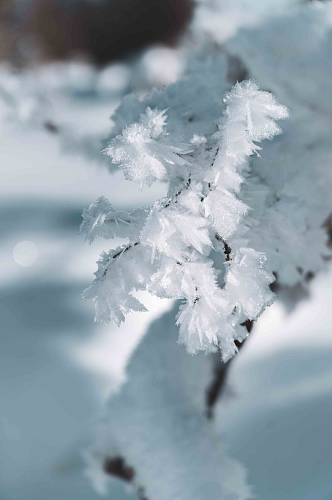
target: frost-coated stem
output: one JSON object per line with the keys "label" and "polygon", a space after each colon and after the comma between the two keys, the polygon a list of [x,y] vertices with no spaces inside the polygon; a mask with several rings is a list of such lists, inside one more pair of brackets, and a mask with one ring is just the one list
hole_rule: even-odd
{"label": "frost-coated stem", "polygon": [[[193,354],[199,351],[214,352],[220,347],[223,360],[227,361],[237,350],[237,344],[245,339],[248,333],[242,325],[245,321],[256,319],[274,298],[268,286],[275,278],[265,267],[266,255],[242,244],[240,235],[245,229],[243,222],[251,208],[241,200],[242,183],[250,174],[249,157],[260,149],[254,141],[270,139],[281,131],[274,121],[288,116],[286,108],[278,104],[270,93],[261,91],[254,81],[238,84],[224,98],[226,109],[223,117],[217,121],[217,128],[203,136],[194,135],[188,143],[173,142],[166,128],[166,111],[147,108],[145,114],[141,114],[139,122],[127,126],[121,134],[112,139],[105,153],[122,167],[127,178],[148,185],[159,179],[170,182],[169,196],[145,210],[136,210],[129,214],[117,212],[105,198],[101,198],[84,213],[82,231],[90,242],[96,237],[112,238],[116,237],[129,238],[129,244],[101,256],[95,281],[83,296],[96,302],[96,320],[107,321],[112,320],[119,324],[130,310],[145,310],[144,306],[132,295],[132,291],[144,289],[157,296],[183,300],[177,319],[180,330],[179,342],[185,344],[189,352]],[[210,255],[212,249],[225,255],[224,265],[218,271]]]}

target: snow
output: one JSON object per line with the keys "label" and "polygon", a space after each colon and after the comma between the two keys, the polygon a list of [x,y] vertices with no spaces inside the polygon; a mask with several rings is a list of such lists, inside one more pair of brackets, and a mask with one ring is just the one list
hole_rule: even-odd
{"label": "snow", "polygon": [[223,439],[231,444],[232,455],[247,467],[250,483],[255,485],[254,492],[261,498],[277,499],[281,496],[296,500],[304,498],[310,500],[328,498],[332,490],[330,470],[332,464],[330,430],[330,417],[332,396],[331,345],[331,323],[332,273],[331,267],[329,273],[316,278],[310,286],[310,297],[302,301],[290,315],[280,303],[276,303],[264,313],[255,327],[250,339],[236,359],[231,369],[228,394],[219,402],[216,412],[216,425]]}
{"label": "snow", "polygon": [[[249,157],[261,149],[256,143],[280,134],[281,130],[275,121],[289,117],[287,108],[279,104],[270,93],[260,90],[259,85],[251,80],[238,83],[222,98],[225,105],[224,115],[213,123],[202,121],[202,131],[212,130],[205,140],[197,142],[195,133],[189,143],[196,142],[196,147],[177,143],[176,124],[182,122],[182,127],[188,129],[190,121],[185,116],[173,115],[183,104],[182,96],[185,85],[189,89],[197,82],[207,93],[211,84],[201,80],[200,73],[207,63],[196,61],[183,79],[154,96],[164,100],[172,96],[172,110],[169,121],[165,110],[146,108],[145,114],[141,113],[139,121],[125,126],[120,134],[112,138],[105,151],[124,171],[125,176],[142,186],[151,184],[157,179],[169,180],[170,188],[167,197],[154,204],[145,212],[141,211],[141,221],[133,214],[116,213],[106,199],[100,198],[84,214],[83,231],[89,239],[91,232],[104,237],[113,237],[109,225],[113,217],[119,227],[113,235],[122,233],[118,220],[125,219],[129,238],[134,231],[138,239],[111,252],[104,252],[98,262],[98,271],[91,287],[85,291],[84,298],[94,300],[97,320],[103,322],[114,321],[118,326],[130,311],[146,311],[145,307],[132,295],[134,290],[147,290],[161,297],[184,299],[177,320],[180,334],[179,341],[186,345],[189,353],[194,354],[199,351],[214,352],[218,346],[225,362],[237,352],[236,341],[242,341],[246,336],[243,322],[257,318],[274,297],[269,288],[275,277],[265,268],[269,255],[245,246],[236,240],[249,229],[241,222],[252,208],[241,201],[241,185],[250,175]],[[228,251],[227,268],[224,277],[224,288],[217,284],[217,273],[209,256],[212,248],[225,254],[230,240],[232,250]],[[115,115],[115,122],[127,122],[127,109],[121,105]],[[216,60],[214,65],[224,67],[225,60]],[[259,226],[259,222],[252,214],[249,220]],[[226,83],[215,82],[217,88],[224,87]],[[136,99],[136,108],[144,103]],[[191,114],[197,107],[193,101]]]}
{"label": "snow", "polygon": [[[174,323],[174,309],[155,322],[138,348],[128,368],[128,381],[122,388],[121,392],[111,398],[107,412],[100,424],[100,434],[96,446],[91,452],[91,474],[98,491],[105,493],[107,485],[111,480],[105,473],[93,474],[94,460],[100,465],[107,457],[116,455],[125,456],[125,460],[135,471],[135,484],[143,486],[145,495],[149,498],[194,500],[203,497],[210,500],[220,498],[247,499],[250,491],[245,481],[245,472],[241,465],[229,458],[224,450],[213,445],[215,438],[203,413],[204,403],[204,390],[208,382],[210,373],[210,358],[202,356],[192,357],[188,356],[185,351],[179,348],[175,340],[177,333]],[[199,368],[200,377],[194,380]]]}
{"label": "snow", "polygon": [[164,131],[165,122],[167,119],[166,110],[151,109],[148,106],[145,114],[141,114],[140,123],[134,123],[125,128],[120,135],[111,140],[108,146],[105,150],[105,154],[111,157],[112,163],[118,164],[123,169],[126,179],[138,182],[141,188],[146,184],[149,186],[156,180],[162,180],[170,178],[172,174],[168,170],[174,171],[177,166],[180,170],[190,162],[181,156],[189,153],[194,149],[188,144],[175,144],[167,143]]}
{"label": "snow", "polygon": [[[233,123],[225,121],[231,116],[231,101],[224,120],[217,121],[220,129],[213,137],[227,137],[217,152],[214,175],[208,178],[222,190],[224,178],[222,169],[227,161],[231,167],[245,165],[235,175],[225,170],[231,193],[242,194],[252,210],[241,214],[235,224],[240,227],[237,234],[231,221],[229,234],[220,233],[232,249],[224,276],[225,284],[224,291],[231,296],[239,314],[245,312],[245,318],[255,319],[273,298],[268,286],[273,280],[272,271],[276,274],[278,285],[295,288],[281,294],[281,299],[289,309],[296,298],[296,289],[304,295],[310,293],[306,280],[310,269],[316,274],[327,266],[322,257],[329,253],[322,224],[332,209],[327,195],[331,189],[329,167],[331,153],[328,139],[330,93],[325,84],[331,72],[328,63],[324,64],[330,37],[330,4],[325,7],[316,5],[263,22],[254,27],[243,29],[225,44],[224,50],[236,57],[242,57],[250,75],[262,80],[264,88],[272,88],[280,100],[282,96],[293,114],[285,136],[276,140],[251,162],[252,176],[244,157],[259,150],[252,141],[277,135],[281,130],[266,115],[265,120],[254,108],[245,114],[245,125],[240,108],[235,110]],[[330,396],[331,371],[312,369],[309,352],[316,353],[317,333],[309,329],[315,347],[284,348],[269,355],[261,348],[263,359],[246,357],[246,347],[241,358],[247,362],[235,362],[229,381],[229,394],[234,386],[239,394],[224,396],[217,407],[218,416],[211,432],[215,441],[230,436],[236,457],[243,456],[250,483],[250,468],[255,476],[254,489],[261,497],[275,498],[293,493],[295,498],[322,498],[331,490],[331,481],[326,488],[326,472],[331,461],[325,457],[323,472],[319,474],[316,467],[318,447],[309,441],[314,450],[312,462],[310,447],[301,442],[311,422],[294,426],[307,404],[316,405],[312,398]],[[170,420],[174,427],[185,427],[185,407],[193,416],[192,401],[179,374],[175,383],[170,374],[158,364],[150,374],[144,356],[161,340],[166,328],[161,323],[152,325],[149,334],[138,348],[128,369],[131,379],[111,401],[89,460],[89,473],[101,492],[111,480],[102,470],[103,460],[118,454],[122,455],[136,471],[134,487],[144,486],[147,496],[162,498],[185,498],[189,491],[190,498],[214,498],[215,492],[209,480],[209,472],[219,460],[215,457],[212,466],[209,461],[215,450],[211,445],[203,462],[209,464],[208,471],[200,464],[200,484],[208,477],[203,492],[196,482],[196,456],[204,455],[204,448],[197,451],[205,439],[205,425],[195,427],[195,440],[188,425],[174,444],[167,426]],[[155,276],[158,291],[176,289],[173,296],[179,296],[176,280],[189,291],[191,302],[180,307],[180,343],[186,343],[191,353],[197,352],[199,343],[202,349],[209,350],[206,339],[215,344],[216,331],[206,319],[213,315],[207,311],[207,299],[218,301],[218,289],[206,290],[204,279],[208,274],[207,269],[194,270],[196,289],[191,285],[192,277],[186,282],[175,265],[168,263]],[[155,211],[146,232],[152,232],[150,244],[154,241],[158,250],[182,263],[185,253],[176,245],[175,230],[168,223],[168,217]],[[115,116],[116,133],[135,120],[139,106],[131,96],[120,107]],[[265,474],[255,465],[251,466],[254,441],[247,447],[253,427],[259,446],[264,447],[264,438],[269,439],[271,425],[275,426],[278,443],[271,437],[269,446],[258,460]],[[227,341],[232,335],[223,323],[222,349],[224,361],[234,353]],[[249,497],[250,493],[235,471],[229,472],[236,477],[238,489],[233,491],[234,495]],[[162,96],[155,94],[153,104],[159,106],[158,98],[168,100],[171,93],[173,107],[176,86],[172,85]],[[286,109],[278,106],[272,101],[265,105],[280,118],[287,115]],[[181,395],[177,401],[170,396],[167,405],[163,398],[170,380],[175,387],[169,392]],[[288,379],[275,375],[281,362],[288,366]],[[216,323],[222,324],[220,312],[224,307],[220,301],[215,307]],[[191,143],[200,145],[207,144],[195,138],[203,131],[195,130]],[[286,384],[298,376],[291,375],[293,368],[301,379],[290,388]],[[230,494],[224,479],[219,487],[225,497]],[[137,380],[140,386],[148,387],[141,399],[136,386]],[[314,487],[302,479],[301,469],[311,478]],[[158,426],[171,406],[171,413],[163,426]],[[154,396],[153,389],[158,386],[158,376],[162,379],[160,391]],[[325,416],[319,420],[327,435],[327,420]],[[322,436],[316,427],[313,432],[321,446]],[[239,97],[244,86],[239,85],[232,95]],[[316,304],[311,312],[315,318],[321,313]],[[275,412],[281,423],[269,424]],[[183,119],[184,125],[179,131],[193,132]],[[212,25],[208,27],[214,40],[219,42]],[[280,301],[273,310],[277,317],[282,307]],[[175,127],[170,125],[170,138],[175,140]],[[159,337],[147,347],[151,334]],[[148,422],[151,435],[147,436],[144,422]],[[162,237],[158,237],[158,225],[164,229]],[[322,90],[319,100],[314,95],[321,86]],[[278,318],[284,328],[288,318]],[[270,340],[261,336],[259,340],[261,345]],[[156,457],[163,457],[162,474],[160,465]],[[199,377],[193,375],[199,392]],[[122,409],[135,407],[136,411],[127,412]],[[167,355],[167,348],[162,344],[161,351]],[[237,269],[242,266],[244,270],[237,276]],[[290,44],[289,58],[284,57]],[[279,45],[280,32],[285,37]],[[201,296],[198,292],[201,286],[205,293]],[[245,339],[243,332],[237,337],[232,338]],[[252,257],[256,265],[247,264]],[[185,342],[185,329],[190,333]],[[279,462],[275,463],[274,448]],[[318,65],[324,67],[322,76]],[[246,391],[242,400],[242,386]],[[304,376],[305,369],[312,375]],[[142,456],[147,463],[142,467]],[[243,218],[245,228],[239,225]],[[288,438],[291,446],[283,441]],[[213,202],[207,209],[213,210]]]}
{"label": "snow", "polygon": [[[116,205],[131,210],[131,205],[123,206],[123,193],[127,192],[131,204],[149,204],[160,196],[164,187],[156,185],[153,192],[142,190],[123,180],[123,176],[110,177],[108,172],[79,156],[65,156],[59,150],[57,139],[46,131],[30,128],[11,122],[3,122],[1,126],[0,144],[1,150],[1,238],[0,261],[1,283],[0,289],[2,326],[1,331],[0,395],[1,401],[0,432],[1,449],[0,458],[0,497],[4,500],[35,500],[39,498],[73,500],[95,500],[99,497],[83,474],[85,466],[81,451],[93,440],[92,427],[108,394],[124,379],[125,361],[152,319],[169,307],[168,301],[149,302],[150,297],[144,297],[145,303],[153,305],[153,313],[130,319],[124,329],[136,330],[129,343],[118,329],[98,327],[93,323],[93,310],[81,298],[82,291],[88,286],[96,267],[95,263],[104,245],[97,241],[92,248],[79,235],[82,209],[103,192],[109,196],[111,189]],[[72,125],[82,124],[83,115],[98,132],[109,130],[109,117],[114,106],[113,98],[98,104],[93,100],[78,104],[74,98],[61,101],[57,113],[65,121],[70,117]],[[111,488],[116,500],[128,500],[134,497],[118,482]],[[23,256],[30,259],[28,268],[21,265]],[[111,243],[117,246],[122,242],[117,238]],[[97,341],[103,343],[100,350]],[[115,345],[117,354],[114,361]]]}
{"label": "snow", "polygon": [[[92,308],[79,297],[91,280],[96,261],[106,242],[96,240],[91,248],[78,235],[82,209],[103,194],[121,211],[131,211],[135,205],[148,206],[167,194],[164,186],[156,182],[150,190],[124,180],[122,172],[111,174],[76,154],[64,156],[57,139],[46,131],[23,125],[35,107],[27,98],[20,111],[21,123],[5,122],[1,129],[1,268],[0,305],[2,322],[0,442],[0,497],[5,500],[75,500],[100,498],[82,472],[86,466],[81,453],[96,441],[89,470],[98,489],[108,488],[108,495],[115,500],[131,500],[138,496],[116,479],[105,475],[101,469],[105,454],[122,451],[137,471],[135,481],[151,492],[151,500],[162,498],[219,498],[222,487],[225,499],[231,490],[240,498],[248,498],[249,492],[270,500],[327,500],[332,493],[330,424],[332,388],[331,320],[332,272],[327,263],[322,273],[319,257],[326,243],[318,227],[328,215],[331,180],[330,117],[331,100],[328,86],[331,70],[328,62],[331,19],[328,6],[316,5],[299,13],[288,14],[236,33],[238,25],[257,23],[256,12],[248,19],[232,6],[228,15],[218,16],[217,30],[228,41],[226,50],[242,57],[252,77],[259,79],[264,89],[273,90],[279,100],[291,108],[291,119],[283,124],[284,134],[266,145],[253,164],[255,176],[243,183],[243,201],[253,209],[246,217],[253,239],[246,232],[236,242],[270,254],[271,270],[276,269],[282,284],[294,285],[304,278],[297,268],[316,271],[315,280],[299,289],[303,299],[295,308],[291,290],[265,310],[231,368],[227,388],[216,409],[214,424],[205,420],[204,394],[213,374],[209,356],[190,357],[176,341],[175,311],[159,317],[173,306],[171,301],[140,294],[134,296],[151,310],[147,313],[130,313],[121,328],[94,324]],[[110,133],[109,117],[119,100],[107,82],[114,68],[96,83],[91,76],[83,93],[95,86],[103,96],[98,101],[81,96],[62,96],[53,116],[73,130],[79,122],[81,132],[93,132],[99,137]],[[217,128],[201,130],[208,115],[212,122],[222,115],[221,90],[214,91],[216,81],[224,82],[226,66],[208,61],[202,74],[210,86],[211,100],[208,109],[198,81],[190,94],[183,87],[181,113],[190,119],[189,106],[195,94],[195,118],[180,129],[181,140],[196,145],[206,144],[205,135]],[[128,114],[127,126],[146,112],[146,105],[127,97],[122,106]],[[36,258],[27,268],[18,264],[16,247],[27,242]],[[104,402],[112,392],[117,394],[107,403],[106,434],[93,435],[100,413],[105,415]],[[171,90],[160,106],[158,92],[151,95],[147,104],[164,110],[174,103]],[[268,208],[270,224],[264,225],[266,200],[271,200],[271,184],[284,198]],[[198,187],[195,194],[181,202],[188,209],[195,210]],[[76,91],[81,72],[72,70],[71,89]],[[257,10],[269,15],[270,2],[257,3]],[[289,259],[287,268],[276,252],[276,247]],[[122,85],[126,85],[126,67],[121,68]],[[170,287],[155,275],[156,286]],[[211,17],[205,17],[205,29],[211,29]],[[108,248],[124,243],[116,237]],[[171,109],[166,112],[174,122],[176,114]],[[172,279],[175,266],[171,266],[168,279]],[[170,62],[176,70],[176,53]],[[221,283],[226,274],[222,261]],[[169,408],[173,411],[170,420],[165,413]],[[202,486],[202,470],[207,480]],[[123,128],[116,117],[116,128]]]}
{"label": "snow", "polygon": [[[65,155],[59,149],[57,139],[46,132],[31,130],[22,130],[6,125],[2,130],[2,147],[1,151],[2,159],[2,180],[0,190],[2,198],[13,198],[13,196],[32,199],[37,198],[51,199],[55,201],[62,200],[66,203],[70,202],[80,207],[87,206],[97,198],[102,195],[109,197],[110,190],[112,190],[112,203],[118,207],[123,207],[126,200],[130,200],[130,205],[141,204],[146,206],[165,193],[165,186],[157,184],[153,191],[144,188],[141,192],[138,187],[124,179],[122,172],[116,173],[111,177],[105,168],[92,164],[77,156]],[[112,110],[112,103],[109,112],[105,113],[105,108],[100,119],[104,119],[105,126],[109,127],[108,118]],[[89,107],[85,112],[89,114]]]}
{"label": "snow", "polygon": [[[277,499],[283,494],[289,499],[324,500],[331,491],[330,416],[332,388],[330,321],[332,310],[328,307],[332,297],[331,278],[332,270],[317,278],[310,286],[311,297],[299,304],[290,317],[279,301],[268,308],[254,328],[252,335],[233,363],[224,396],[217,404],[215,422],[206,425],[214,442],[227,443],[227,452],[246,467],[247,482],[258,497]],[[191,430],[180,432],[186,420],[186,410],[191,415],[203,415],[205,390],[212,374],[212,367],[208,357],[189,357],[179,350],[174,341],[166,336],[172,331],[176,335],[173,324],[174,311],[152,324],[147,335],[134,354],[128,368],[128,380],[119,394],[110,399],[108,410],[100,423],[97,442],[92,451],[91,471],[96,467],[92,477],[100,491],[112,486],[114,479],[101,472],[95,461],[102,463],[104,457],[123,452],[129,464],[135,468],[137,485],[148,485],[146,491],[158,494],[158,498],[168,498],[172,493],[175,498],[186,498],[186,487],[180,489],[187,476],[191,478],[196,465],[196,458],[187,463],[188,470],[177,476],[177,471],[181,471],[181,460],[174,469],[167,466],[170,453],[181,458],[183,441],[190,452],[190,457],[202,456],[210,466],[211,454],[215,463],[219,463],[211,449],[196,451],[206,438],[194,427],[195,433],[191,438]],[[172,428],[168,427],[168,409],[171,404]],[[207,484],[204,498],[214,498]],[[234,461],[228,474],[235,474],[238,470]],[[191,492],[192,498],[200,494],[199,489]],[[144,432],[146,419],[149,423],[147,436]],[[179,432],[173,436],[175,426],[179,426]]]}

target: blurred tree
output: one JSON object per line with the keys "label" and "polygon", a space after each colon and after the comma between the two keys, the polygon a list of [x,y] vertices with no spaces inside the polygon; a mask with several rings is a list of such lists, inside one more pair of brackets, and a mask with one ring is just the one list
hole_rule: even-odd
{"label": "blurred tree", "polygon": [[39,60],[52,59],[65,59],[79,55],[87,56],[100,65],[150,44],[157,42],[174,43],[191,15],[192,5],[189,0],[103,0],[33,0],[21,5],[12,0],[5,0],[1,7],[0,33],[1,39],[5,38],[7,42],[2,47],[1,57],[19,62],[32,58]]}

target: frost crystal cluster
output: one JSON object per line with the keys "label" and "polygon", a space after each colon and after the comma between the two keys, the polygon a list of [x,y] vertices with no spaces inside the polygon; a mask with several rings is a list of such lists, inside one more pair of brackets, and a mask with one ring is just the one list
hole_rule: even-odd
{"label": "frost crystal cluster", "polygon": [[[177,317],[180,332],[179,340],[192,355],[199,351],[214,352],[220,347],[223,361],[230,359],[237,351],[236,341],[241,343],[247,336],[246,321],[257,319],[267,305],[271,304],[274,296],[269,287],[275,278],[272,273],[278,271],[264,245],[265,235],[260,232],[261,221],[282,210],[274,194],[251,172],[251,157],[261,150],[257,143],[281,133],[276,121],[288,117],[288,110],[278,103],[271,93],[261,90],[256,82],[251,80],[236,84],[231,91],[223,95],[224,110],[219,102],[214,106],[216,97],[221,101],[222,92],[213,73],[203,83],[200,74],[204,65],[213,65],[209,62],[194,65],[182,81],[169,87],[162,93],[155,93],[144,102],[136,101],[137,118],[131,123],[124,124],[122,131],[111,140],[104,153],[122,168],[127,179],[150,186],[156,180],[168,181],[169,185],[168,195],[147,209],[139,209],[129,213],[116,211],[108,200],[101,196],[83,215],[82,232],[91,243],[96,237],[111,238],[128,238],[128,244],[102,254],[93,284],[84,293],[84,298],[95,300],[96,320],[105,322],[112,321],[119,325],[129,311],[144,311],[145,307],[135,296],[136,291],[145,290],[159,297],[182,300]],[[191,86],[198,94],[182,99],[184,91]],[[251,245],[252,232],[258,235],[260,245]],[[126,100],[122,105],[122,111],[126,111]],[[209,93],[209,86],[213,86],[213,92]],[[212,106],[215,112],[209,113]]]}

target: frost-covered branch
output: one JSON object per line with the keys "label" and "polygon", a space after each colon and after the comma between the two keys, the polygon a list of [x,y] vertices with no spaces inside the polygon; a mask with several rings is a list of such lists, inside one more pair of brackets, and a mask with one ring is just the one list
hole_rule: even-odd
{"label": "frost-covered branch", "polygon": [[[127,298],[141,287],[159,296],[182,299],[181,310],[165,315],[153,324],[134,354],[127,373],[129,380],[112,399],[104,414],[95,444],[87,454],[88,473],[99,492],[105,493],[118,465],[133,477],[130,484],[150,500],[197,500],[217,498],[243,500],[253,497],[240,467],[222,452],[223,416],[211,425],[204,416],[212,417],[217,399],[224,386],[230,364],[215,363],[214,376],[211,382],[211,363],[220,355],[190,357],[176,345],[176,320],[180,328],[180,341],[187,345],[189,352],[221,350],[225,361],[241,346],[259,313],[274,299],[271,289],[281,292],[288,308],[294,301],[294,291],[306,286],[307,279],[326,267],[326,257],[332,253],[327,247],[331,204],[330,88],[326,85],[330,75],[331,10],[329,5],[274,18],[244,29],[222,45],[223,49],[238,59],[246,74],[255,77],[291,108],[292,112],[283,135],[259,148],[258,142],[281,132],[275,120],[286,117],[287,112],[269,93],[260,91],[254,81],[239,83],[230,93],[226,58],[193,60],[183,79],[141,100],[132,95],[125,98],[113,117],[115,126],[108,151],[128,178],[150,185],[156,178],[169,183],[168,195],[140,215],[141,225],[129,219],[133,214],[122,216],[127,222],[127,244],[105,256],[104,263],[100,262],[95,281],[86,294],[96,302],[96,318],[108,320],[115,309],[120,322],[128,308]],[[109,212],[111,228],[116,227],[114,209],[107,208],[100,219],[97,211],[90,220],[85,214],[85,234],[98,225],[104,238],[118,234],[101,227]],[[220,34],[220,24],[212,22],[210,34]],[[189,146],[179,151],[171,148],[180,143]],[[150,121],[153,114],[159,124]]]}
{"label": "frost-covered branch", "polygon": [[[174,133],[170,134],[166,124],[167,110],[146,108],[146,113],[141,113],[138,122],[126,126],[121,134],[112,139],[105,153],[124,170],[126,177],[143,185],[150,185],[156,180],[167,180],[170,185],[168,197],[155,203],[149,210],[127,214],[115,211],[109,202],[102,197],[83,214],[82,231],[90,241],[99,236],[106,238],[122,237],[129,238],[130,244],[101,256],[95,281],[83,296],[96,302],[96,320],[121,322],[129,310],[145,310],[144,306],[132,295],[135,291],[144,289],[158,296],[185,300],[180,308],[177,320],[180,330],[179,342],[185,344],[190,354],[200,351],[213,352],[219,347],[225,362],[238,350],[234,341],[241,342],[248,334],[242,324],[247,320],[255,320],[274,297],[268,286],[275,279],[266,267],[266,255],[235,239],[245,228],[243,221],[252,208],[240,197],[242,185],[250,175],[249,158],[260,149],[256,142],[271,138],[281,132],[274,120],[288,117],[286,108],[279,105],[271,94],[260,90],[257,82],[247,81],[235,86],[224,98],[225,114],[209,127],[212,132],[202,135],[195,133],[187,143],[174,142]],[[225,255],[224,269],[217,270],[210,256],[212,249]]]}

